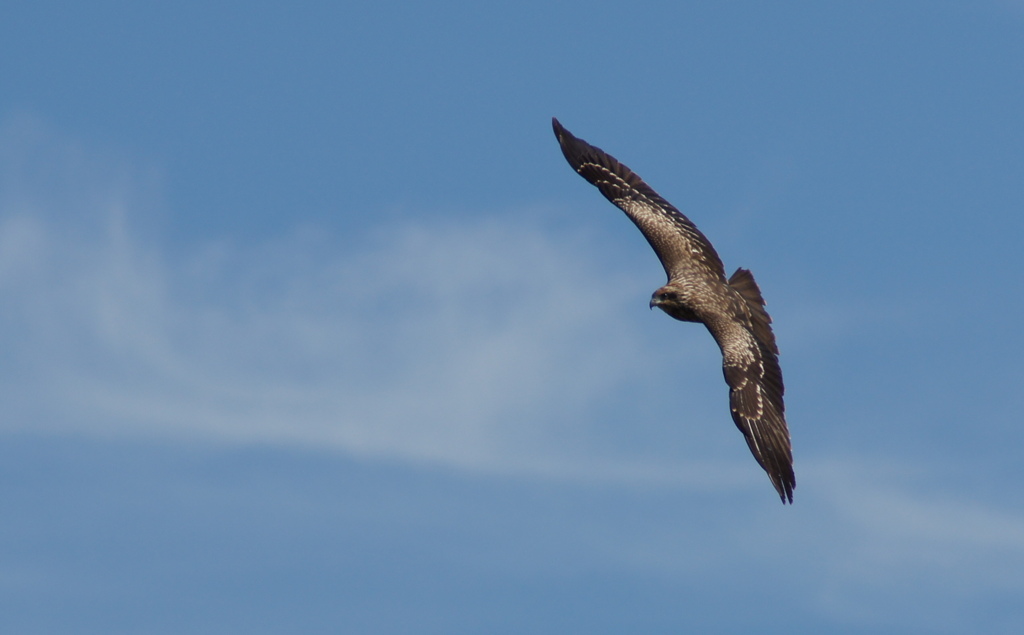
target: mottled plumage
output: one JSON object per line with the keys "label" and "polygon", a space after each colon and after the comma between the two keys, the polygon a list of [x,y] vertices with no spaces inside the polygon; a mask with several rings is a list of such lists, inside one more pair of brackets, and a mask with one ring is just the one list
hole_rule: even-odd
{"label": "mottled plumage", "polygon": [[574,170],[599,189],[606,198],[623,210],[638,227],[654,250],[666,271],[668,283],[653,293],[650,306],[657,306],[676,319],[704,323],[722,351],[725,380],[730,388],[730,403],[733,420],[743,434],[754,457],[767,473],[783,502],[791,502],[795,484],[790,439],[784,413],[784,389],[775,339],[759,288],[749,270],[740,268],[727,280],[722,262],[712,245],[690,220],[659,195],[627,167],[603,151],[574,136],[553,118],[553,128],[565,157]]}

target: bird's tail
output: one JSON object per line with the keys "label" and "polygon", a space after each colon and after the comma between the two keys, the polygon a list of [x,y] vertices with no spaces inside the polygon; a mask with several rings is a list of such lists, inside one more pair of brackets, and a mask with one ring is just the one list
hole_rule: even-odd
{"label": "bird's tail", "polygon": [[777,356],[778,350],[775,338],[770,325],[772,320],[765,309],[765,302],[751,272],[747,269],[739,268],[728,280],[729,285],[738,292],[746,302],[751,319],[751,330],[760,343]]}

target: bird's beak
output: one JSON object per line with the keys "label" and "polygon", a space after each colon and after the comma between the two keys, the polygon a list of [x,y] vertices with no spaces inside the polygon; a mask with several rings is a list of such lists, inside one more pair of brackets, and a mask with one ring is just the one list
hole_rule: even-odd
{"label": "bird's beak", "polygon": [[652,297],[652,298],[649,304],[649,308],[652,310],[658,304],[655,298]]}

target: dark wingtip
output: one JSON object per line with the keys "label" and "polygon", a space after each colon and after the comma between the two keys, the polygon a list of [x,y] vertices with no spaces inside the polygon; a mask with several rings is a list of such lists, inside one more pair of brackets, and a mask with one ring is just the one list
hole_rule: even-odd
{"label": "dark wingtip", "polygon": [[795,474],[790,466],[788,473],[783,473],[778,481],[774,478],[771,479],[778,493],[783,504],[793,504],[793,491],[796,486]]}
{"label": "dark wingtip", "polygon": [[554,116],[552,119],[552,125],[554,133],[562,151],[563,155],[574,170],[577,170],[582,162],[585,154],[594,150],[590,145],[576,137],[563,126]]}
{"label": "dark wingtip", "polygon": [[552,117],[552,127],[555,135],[560,145],[564,148],[566,144],[566,139],[574,139],[575,137],[570,133],[565,128],[558,120],[556,117]]}
{"label": "dark wingtip", "polygon": [[[565,128],[559,121],[556,117],[552,117],[552,127],[557,138],[561,139],[565,135],[569,132]],[[568,136],[572,136],[570,132]]]}

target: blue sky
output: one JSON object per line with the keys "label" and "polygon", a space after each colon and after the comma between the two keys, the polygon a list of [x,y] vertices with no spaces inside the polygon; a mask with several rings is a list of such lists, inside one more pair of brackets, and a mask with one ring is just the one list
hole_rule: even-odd
{"label": "blue sky", "polygon": [[[1024,625],[1024,378],[1020,316],[1024,308],[1024,3],[992,2],[582,3],[238,3],[7,2],[0,11],[0,279],[0,631],[22,633],[908,633],[1018,633]],[[705,330],[648,310],[648,298],[665,276],[639,231],[566,165],[550,130],[550,116],[630,165],[709,235],[727,266],[752,268],[769,303],[780,345],[798,480],[794,506],[782,506],[730,420],[718,349]]]}

